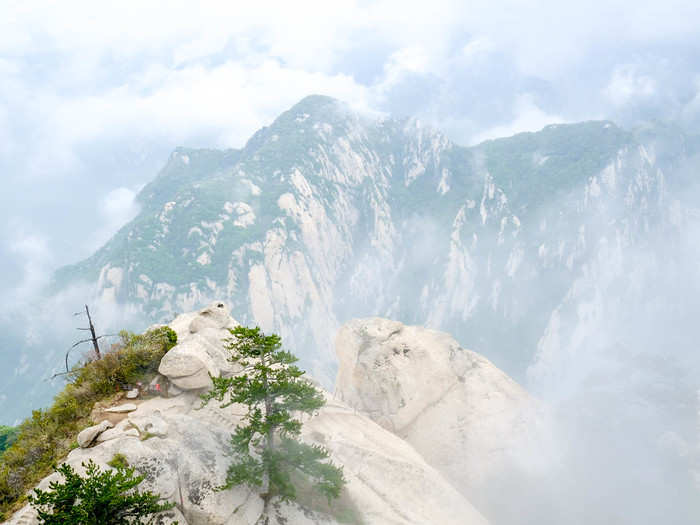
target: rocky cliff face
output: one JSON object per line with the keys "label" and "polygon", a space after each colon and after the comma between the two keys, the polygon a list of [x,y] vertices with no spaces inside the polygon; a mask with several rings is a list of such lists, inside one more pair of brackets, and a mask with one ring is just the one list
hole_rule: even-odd
{"label": "rocky cliff face", "polygon": [[[462,347],[448,334],[384,319],[374,318],[350,321],[338,333],[336,345],[339,362],[339,371],[335,392],[337,397],[409,443],[456,487],[489,515],[488,499],[498,479],[512,476],[516,465],[515,454],[528,444],[538,425],[540,405],[514,381],[482,356]],[[497,506],[505,506],[500,497]]]}
{"label": "rocky cliff face", "polygon": [[[79,470],[82,462],[91,459],[104,468],[116,453],[123,454],[131,465],[148,476],[143,486],[176,503],[176,507],[161,518],[164,525],[177,519],[181,525],[227,524],[238,525],[257,523],[262,510],[262,501],[256,492],[244,487],[222,492],[213,489],[225,479],[230,436],[243,413],[234,406],[223,409],[213,402],[200,409],[199,393],[208,386],[197,383],[201,366],[211,366],[226,355],[222,337],[228,334],[226,327],[236,324],[223,303],[217,302],[197,312],[181,315],[172,324],[181,342],[166,355],[161,364],[161,372],[168,377],[171,388],[169,396],[135,401],[133,406],[120,405],[117,409],[95,410],[95,420],[110,421],[90,428],[90,439],[82,439],[82,447],[70,453],[66,461]],[[487,525],[487,521],[447,479],[445,473],[417,447],[346,404],[337,396],[327,393],[327,406],[305,423],[303,438],[308,442],[320,444],[328,449],[334,462],[343,465],[348,485],[331,513],[313,509],[313,502],[302,495],[300,504],[277,505],[274,512],[281,523],[318,525],[344,523],[422,525],[429,523],[472,525]],[[491,372],[498,384],[486,385],[478,374],[464,374],[467,387],[483,391],[493,388],[496,396],[501,384],[517,393],[516,405],[526,395],[506,377],[495,369]],[[450,347],[434,343],[428,337],[416,351],[434,356],[435,361],[444,363],[453,358]],[[37,523],[33,510],[27,507],[15,515],[8,523],[22,525]],[[471,415],[479,418],[481,408],[492,425],[497,417],[485,403],[475,403]],[[371,413],[392,400],[372,391],[374,406],[364,406]],[[469,454],[487,453],[481,442],[471,442]],[[459,458],[464,442],[449,443],[449,451]],[[426,379],[432,374],[439,381],[441,372],[437,367],[423,372]],[[366,383],[348,384],[344,386],[363,393]],[[492,366],[475,355],[469,354],[469,360],[475,359],[484,367]],[[39,485],[43,488],[57,476],[52,474]],[[349,346],[340,344],[338,351],[343,355]],[[377,381],[386,376],[386,371],[377,371]],[[342,377],[353,375],[341,365]],[[510,400],[500,404],[510,410]],[[439,424],[449,429],[449,419]],[[350,355],[341,362],[352,363]]]}
{"label": "rocky cliff face", "polygon": [[102,301],[120,303],[157,322],[221,296],[230,303],[237,319],[279,332],[329,386],[335,373],[332,340],[340,324],[353,317],[381,315],[449,331],[487,354],[498,364],[521,378],[553,316],[592,261],[625,250],[659,222],[663,214],[663,176],[645,147],[608,121],[549,127],[541,132],[492,141],[470,149],[454,145],[443,135],[412,120],[372,119],[357,115],[335,100],[310,96],[253,136],[243,150],[175,150],[161,174],[140,193],[141,214],[90,259],[57,272],[56,290],[80,281],[92,284]]}

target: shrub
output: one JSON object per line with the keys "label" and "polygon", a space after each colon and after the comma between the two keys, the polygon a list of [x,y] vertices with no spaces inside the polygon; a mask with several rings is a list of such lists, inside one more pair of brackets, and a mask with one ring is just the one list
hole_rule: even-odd
{"label": "shrub", "polygon": [[85,470],[85,477],[80,477],[68,463],[54,469],[65,477],[62,483],[57,481],[51,482],[49,491],[36,490],[28,498],[32,506],[37,509],[40,523],[47,525],[79,524],[84,525],[110,525],[149,524],[154,522],[154,514],[174,508],[174,503],[161,504],[159,496],[148,491],[140,493],[136,488],[143,480],[145,476],[135,474],[134,468],[120,467],[113,471],[101,471],[91,459],[87,464],[83,463]]}
{"label": "shrub", "polygon": [[155,374],[163,355],[177,343],[177,336],[173,330],[166,326],[154,329],[138,336],[124,331],[120,333],[121,341],[112,351],[106,352],[100,360],[90,362],[81,367],[76,367],[69,375],[69,383],[54,399],[53,405],[47,409],[33,411],[31,416],[17,428],[15,442],[0,455],[0,520],[9,511],[15,509],[22,501],[24,493],[50,472],[53,465],[65,457],[70,450],[75,447],[75,434],[90,423],[89,417],[95,403],[112,395],[124,385],[147,379],[149,375]]}
{"label": "shrub", "polygon": [[121,342],[120,349],[115,352],[108,352],[102,358],[74,371],[71,375],[75,386],[89,385],[93,393],[97,395],[108,395],[119,389],[123,385],[134,383],[148,375],[156,372],[161,359],[165,353],[177,343],[177,334],[170,328],[166,326],[157,328],[139,336],[125,331],[120,332]]}
{"label": "shrub", "polygon": [[129,467],[128,461],[125,455],[120,453],[116,453],[113,457],[107,464],[112,467],[116,469],[125,468]]}

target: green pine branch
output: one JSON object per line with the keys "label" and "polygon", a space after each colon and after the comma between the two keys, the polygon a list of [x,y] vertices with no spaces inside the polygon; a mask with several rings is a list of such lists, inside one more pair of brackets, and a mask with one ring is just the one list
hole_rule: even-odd
{"label": "green pine branch", "polygon": [[227,472],[227,478],[221,490],[240,485],[247,485],[261,490],[266,510],[273,497],[286,501],[296,500],[297,495],[295,480],[301,477],[329,501],[339,497],[345,483],[342,468],[329,461],[329,452],[321,446],[304,444],[299,439],[303,425],[298,416],[302,414],[314,415],[325,403],[322,393],[302,376],[306,373],[294,364],[299,360],[292,354],[282,349],[281,339],[277,334],[265,335],[258,327],[250,328],[240,326],[230,330],[232,337],[225,340],[226,347],[231,353],[229,360],[242,368],[235,377],[212,377],[213,388],[202,397],[205,404],[212,400],[217,400],[222,408],[236,403],[246,405],[249,409],[231,438],[233,460]]}

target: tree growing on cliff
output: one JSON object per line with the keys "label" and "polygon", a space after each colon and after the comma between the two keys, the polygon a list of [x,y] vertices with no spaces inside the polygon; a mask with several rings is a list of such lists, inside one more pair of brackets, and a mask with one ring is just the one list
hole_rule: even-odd
{"label": "tree growing on cliff", "polygon": [[294,364],[299,360],[289,352],[282,350],[280,337],[274,334],[266,335],[258,328],[238,327],[230,330],[232,338],[225,340],[232,356],[228,359],[243,367],[239,374],[231,378],[212,377],[213,389],[203,397],[205,403],[214,398],[224,407],[237,403],[246,405],[248,410],[242,424],[238,426],[232,438],[233,457],[223,489],[242,484],[260,488],[265,507],[262,515],[266,515],[270,501],[276,496],[285,501],[295,500],[297,496],[296,483],[302,481],[308,483],[330,501],[338,497],[345,482],[341,468],[329,462],[329,453],[321,446],[305,444],[299,440],[302,424],[295,416],[301,413],[312,414],[325,404],[322,393],[303,377],[304,372]]}
{"label": "tree growing on cliff", "polygon": [[148,491],[140,492],[135,488],[143,481],[144,476],[135,474],[134,469],[124,465],[114,470],[101,471],[91,459],[87,464],[82,464],[86,472],[84,477],[76,473],[70,465],[64,464],[54,470],[64,476],[63,482],[52,481],[47,491],[35,489],[34,494],[28,496],[29,503],[37,509],[40,523],[47,525],[146,525],[154,523],[156,514],[170,509],[175,505],[171,503],[160,503],[161,497]]}

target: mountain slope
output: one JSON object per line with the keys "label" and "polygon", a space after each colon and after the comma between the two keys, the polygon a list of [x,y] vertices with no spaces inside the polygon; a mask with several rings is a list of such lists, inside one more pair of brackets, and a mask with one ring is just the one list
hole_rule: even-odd
{"label": "mountain slope", "polygon": [[[439,133],[410,120],[373,120],[354,114],[336,100],[310,96],[253,136],[242,151],[175,150],[161,174],[140,193],[141,213],[90,259],[57,272],[56,289],[80,280],[95,283],[101,299],[131,303],[153,320],[165,319],[217,296],[231,301],[236,317],[279,332],[327,379],[333,375],[331,340],[340,321],[359,315],[388,315],[441,328],[455,328],[459,337],[473,338],[486,316],[520,333],[523,314],[532,308],[520,290],[523,276],[537,277],[545,269],[565,286],[585,248],[577,245],[579,224],[587,220],[591,196],[604,181],[595,178],[608,166],[609,184],[603,190],[627,191],[629,183],[618,166],[636,162],[635,168],[654,172],[633,145],[632,137],[609,123],[592,122],[569,126],[550,126],[541,132],[488,142],[472,150],[456,146]],[[523,367],[504,362],[502,343],[483,333],[481,347],[512,371],[523,373]],[[548,314],[565,291],[562,285],[544,308]],[[578,207],[560,217],[571,199]],[[541,334],[543,318],[531,330]]]}
{"label": "mountain slope", "polygon": [[[280,333],[312,372],[329,386],[336,372],[332,341],[341,323],[354,317],[383,316],[447,331],[522,381],[554,312],[600,252],[601,243],[623,251],[668,224],[663,175],[654,157],[636,137],[607,121],[550,126],[537,133],[526,133],[468,148],[452,144],[444,135],[411,119],[372,118],[357,114],[341,103],[326,97],[310,96],[280,116],[271,125],[258,131],[241,150],[175,150],[158,176],[138,194],[142,212],[90,258],[56,272],[51,293],[81,300],[93,293],[96,309],[127,311],[130,326],[139,329],[220,297],[228,302],[236,319]],[[27,385],[27,369],[18,362],[9,367],[14,390],[41,390],[43,398],[50,389]],[[61,366],[63,349],[44,353],[46,368]],[[28,363],[43,347],[19,354]]]}

